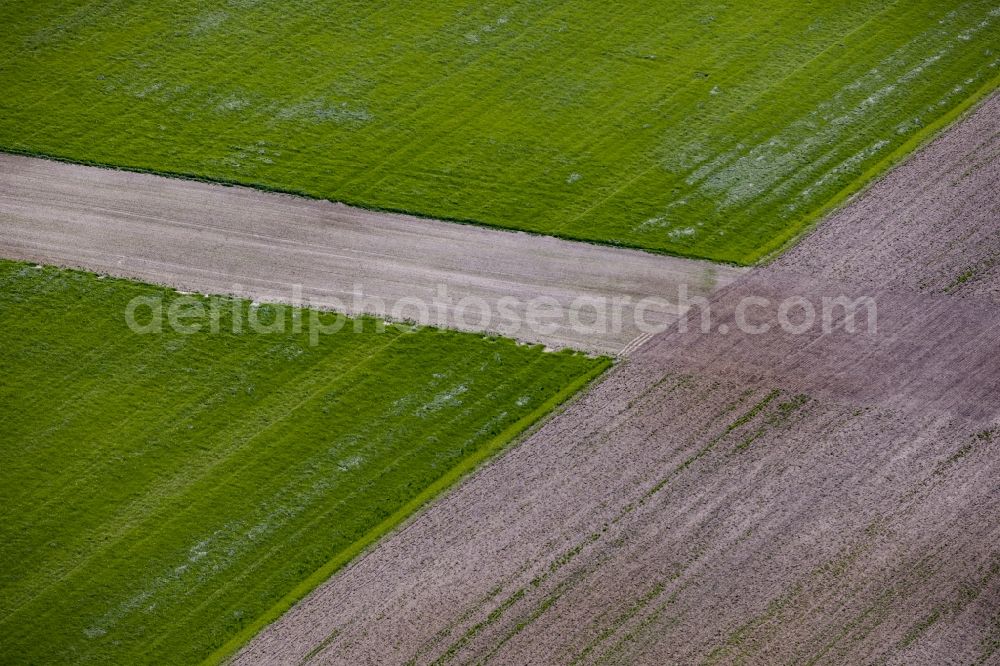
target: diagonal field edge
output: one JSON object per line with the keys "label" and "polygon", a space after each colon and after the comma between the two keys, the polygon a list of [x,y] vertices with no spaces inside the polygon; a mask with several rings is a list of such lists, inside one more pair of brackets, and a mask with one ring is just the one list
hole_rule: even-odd
{"label": "diagonal field edge", "polygon": [[346,564],[363,560],[363,553],[372,546],[384,535],[395,529],[418,513],[422,507],[449,489],[459,480],[501,451],[517,438],[525,435],[547,415],[561,407],[601,377],[613,363],[607,358],[603,363],[565,387],[533,412],[515,423],[472,455],[464,459],[410,501],[380,523],[299,584],[275,605],[206,658],[202,663],[206,665],[221,663],[236,652],[265,627],[272,623]]}

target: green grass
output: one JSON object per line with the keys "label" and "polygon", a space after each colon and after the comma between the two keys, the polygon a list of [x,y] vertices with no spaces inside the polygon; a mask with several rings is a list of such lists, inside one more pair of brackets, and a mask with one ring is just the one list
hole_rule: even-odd
{"label": "green grass", "polygon": [[755,3],[689,2],[489,2],[292,2],[171,0],[153,3],[12,0],[0,5],[0,148],[261,186],[369,206],[745,264],[767,257],[997,83],[1000,48],[1000,10],[994,0],[767,0]]}
{"label": "green grass", "polygon": [[231,650],[362,549],[603,370],[610,361],[572,353],[548,353],[507,340],[424,328],[375,330],[375,320],[365,319],[363,333],[348,326],[310,346],[308,332],[232,334],[230,317],[235,304],[245,321],[248,302],[202,298],[222,305],[221,332],[136,334],[126,329],[125,304],[140,295],[178,299],[174,291],[81,273],[0,261],[0,605],[0,663],[190,663]]}

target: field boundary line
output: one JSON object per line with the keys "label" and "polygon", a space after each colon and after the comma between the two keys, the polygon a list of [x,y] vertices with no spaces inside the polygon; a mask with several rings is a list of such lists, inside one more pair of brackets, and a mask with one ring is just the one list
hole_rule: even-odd
{"label": "field boundary line", "polygon": [[661,248],[650,248],[637,243],[620,240],[602,240],[555,230],[546,232],[511,226],[503,226],[474,219],[431,214],[411,209],[378,205],[347,197],[341,198],[325,197],[292,188],[284,188],[249,180],[243,181],[183,171],[176,171],[143,166],[74,158],[56,153],[19,148],[8,144],[0,143],[0,153],[42,159],[61,163],[156,176],[220,186],[242,188],[256,191],[297,197],[314,201],[323,201],[369,212],[403,216],[425,220],[464,225],[501,232],[526,234],[532,236],[553,238],[596,246],[639,251],[651,255],[710,262],[719,265],[746,268],[752,265],[712,257],[694,252],[683,253]]}
{"label": "field boundary line", "polygon": [[922,148],[936,140],[949,128],[972,112],[1000,88],[1000,74],[997,74],[947,112],[917,132],[905,142],[856,178],[832,197],[827,203],[816,209],[770,244],[755,265],[766,266],[808,237],[823,221],[883,180],[891,171],[905,163]]}
{"label": "field boundary line", "polygon": [[343,567],[352,562],[367,549],[376,545],[384,535],[394,530],[411,518],[430,501],[451,488],[459,480],[501,451],[559,407],[603,376],[614,363],[609,356],[604,361],[569,384],[536,409],[513,424],[478,450],[459,462],[408,502],[363,535],[306,578],[274,605],[209,655],[201,664],[205,665],[225,663],[264,628],[274,622]]}

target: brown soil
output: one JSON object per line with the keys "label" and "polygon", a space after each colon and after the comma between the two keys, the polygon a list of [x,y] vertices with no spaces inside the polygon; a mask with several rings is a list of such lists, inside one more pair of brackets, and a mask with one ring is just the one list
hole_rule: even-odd
{"label": "brown soil", "polygon": [[[997,663],[1000,658],[1000,275],[994,259],[1000,255],[1000,97],[995,97],[823,225],[789,254],[715,294],[712,332],[670,332],[655,339],[588,394],[324,584],[242,650],[237,663],[680,663]],[[831,332],[746,334],[732,328],[735,307],[743,297],[821,296],[873,296],[878,306],[876,333],[847,334],[838,316]]]}

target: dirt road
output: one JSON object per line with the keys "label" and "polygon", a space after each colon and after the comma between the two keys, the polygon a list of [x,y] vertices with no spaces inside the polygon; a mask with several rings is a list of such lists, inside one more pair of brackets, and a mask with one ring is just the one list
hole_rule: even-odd
{"label": "dirt road", "polygon": [[[1000,279],[1000,97],[995,97],[818,229],[782,259],[728,286],[713,297],[709,331],[672,332],[656,338],[583,398],[338,574],[261,634],[238,655],[236,663],[646,663],[884,663],[889,664],[996,663],[1000,655]],[[876,327],[859,326],[850,334],[846,309],[830,316],[830,328],[792,333],[768,318],[784,299],[797,296],[815,305],[837,296],[870,298],[877,304]],[[755,324],[773,323],[765,333],[738,326],[738,307],[755,299]]]}
{"label": "dirt road", "polygon": [[0,154],[0,256],[92,270],[207,293],[234,294],[261,301],[301,302],[356,314],[365,312],[452,328],[498,332],[526,341],[616,354],[643,332],[638,324],[663,325],[676,319],[680,284],[691,297],[708,294],[743,273],[732,267],[524,234],[361,210],[331,203],[272,193]]}

